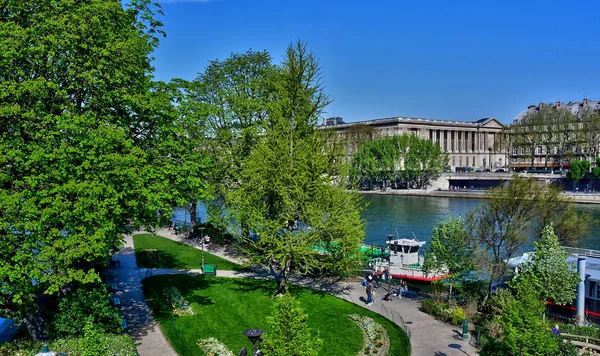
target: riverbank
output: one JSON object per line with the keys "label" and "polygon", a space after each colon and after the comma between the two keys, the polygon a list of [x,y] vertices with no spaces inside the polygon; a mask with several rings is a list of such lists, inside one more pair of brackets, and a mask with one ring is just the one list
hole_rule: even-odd
{"label": "riverbank", "polygon": [[[404,190],[389,190],[385,191],[375,190],[362,190],[358,192],[365,194],[388,195],[421,196],[432,197],[460,198],[485,199],[485,191],[477,190],[431,190],[409,189]],[[589,194],[563,193],[576,203],[585,204],[600,204],[600,194],[597,193],[593,194]]]}

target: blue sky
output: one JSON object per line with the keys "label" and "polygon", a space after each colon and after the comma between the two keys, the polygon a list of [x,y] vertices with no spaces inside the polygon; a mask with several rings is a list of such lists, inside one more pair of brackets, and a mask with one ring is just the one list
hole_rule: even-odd
{"label": "blue sky", "polygon": [[163,20],[167,33],[155,55],[156,78],[163,80],[174,78],[192,79],[205,68],[210,59],[226,59],[231,53],[266,49],[272,54],[275,63],[279,63],[288,44],[299,39],[307,42],[310,49],[320,61],[327,92],[334,101],[327,109],[326,116],[336,115],[349,122],[387,117],[404,116],[463,121],[472,121],[485,117],[495,117],[506,124],[531,103],[582,100],[584,96],[591,99],[600,99],[600,0],[565,1],[503,0],[354,1],[322,0],[289,1],[285,0],[159,0],[165,13]]}

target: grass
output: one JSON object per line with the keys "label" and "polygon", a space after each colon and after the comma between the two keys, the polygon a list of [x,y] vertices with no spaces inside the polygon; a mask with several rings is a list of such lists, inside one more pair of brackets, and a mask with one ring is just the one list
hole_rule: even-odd
{"label": "grass", "polygon": [[[138,267],[147,268],[162,268],[185,269],[200,269],[202,265],[202,251],[193,247],[159,236],[151,234],[137,234],[133,236],[136,259]],[[204,253],[205,264],[213,264],[217,265],[217,270],[233,270],[237,271],[242,270],[242,266],[206,252]],[[156,249],[153,257],[146,250]]]}
{"label": "grass", "polygon": [[[143,289],[149,304],[165,335],[180,356],[204,355],[196,344],[197,340],[209,337],[216,337],[237,355],[242,346],[250,349],[251,345],[246,337],[241,334],[244,329],[259,328],[266,330],[268,336],[266,317],[272,313],[273,304],[272,293],[277,289],[274,281],[182,275],[164,275],[147,278],[143,282]],[[324,343],[319,355],[356,355],[363,346],[363,337],[360,328],[346,317],[350,314],[355,313],[370,316],[386,328],[391,342],[389,355],[410,355],[410,347],[407,335],[395,324],[379,315],[354,304],[327,294],[300,287],[291,286],[290,290],[300,305],[309,316],[309,325],[313,331],[317,330]],[[169,286],[177,287],[196,314],[183,316],[174,316],[161,295],[162,291]]]}

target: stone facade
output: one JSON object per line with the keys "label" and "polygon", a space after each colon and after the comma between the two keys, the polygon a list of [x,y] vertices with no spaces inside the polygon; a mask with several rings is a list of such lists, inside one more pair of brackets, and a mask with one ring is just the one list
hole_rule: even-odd
{"label": "stone facade", "polygon": [[497,149],[502,130],[505,126],[493,118],[486,118],[474,122],[446,121],[418,118],[397,117],[349,123],[345,123],[339,118],[333,118],[325,119],[322,128],[333,128],[338,134],[347,140],[347,152],[350,157],[358,148],[355,128],[358,124],[372,128],[372,138],[376,139],[381,137],[408,134],[417,135],[421,138],[430,140],[440,145],[441,149],[449,154],[449,165],[453,171],[458,167],[470,167],[475,170],[507,168],[507,157]]}

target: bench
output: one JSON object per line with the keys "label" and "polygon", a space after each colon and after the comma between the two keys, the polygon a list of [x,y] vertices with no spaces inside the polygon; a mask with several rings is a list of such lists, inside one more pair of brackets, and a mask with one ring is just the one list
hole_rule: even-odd
{"label": "bench", "polygon": [[216,276],[217,270],[217,266],[214,264],[205,264],[204,267],[203,274],[206,275],[212,276]]}

